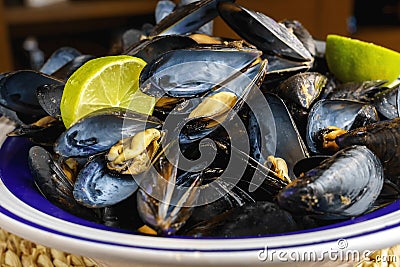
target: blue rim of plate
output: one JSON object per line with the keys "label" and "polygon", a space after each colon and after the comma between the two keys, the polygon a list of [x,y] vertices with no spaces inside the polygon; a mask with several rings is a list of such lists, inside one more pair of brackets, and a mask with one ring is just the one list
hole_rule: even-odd
{"label": "blue rim of plate", "polygon": [[[71,223],[103,230],[122,233],[126,233],[125,231],[89,221],[73,215],[57,207],[51,203],[38,192],[33,182],[28,165],[27,160],[29,148],[33,145],[28,139],[13,137],[8,137],[0,149],[0,173],[1,179],[6,188],[18,199],[29,206],[41,212],[59,219],[65,220]],[[194,252],[193,251],[210,253],[217,252],[231,252],[258,251],[264,249],[263,247],[255,247],[234,249],[230,248],[224,249],[195,249],[163,248],[154,246],[148,247],[135,244],[131,245],[88,238],[55,230],[38,224],[25,219],[10,211],[0,205],[0,213],[14,220],[34,228],[66,237],[108,245],[150,250],[165,251]],[[275,235],[266,235],[254,237],[218,238],[200,238],[211,240],[215,239],[220,240],[239,239],[257,239],[276,236],[287,236],[319,231],[352,225],[390,214],[400,209],[400,200],[391,204],[372,212],[353,219],[321,227],[305,230]],[[382,227],[356,234],[348,234],[342,238],[355,238],[395,228],[400,227],[400,221],[392,224],[387,224]],[[271,246],[270,249],[278,249],[293,248],[310,245],[315,245],[338,241],[337,237],[332,239],[325,239],[321,241],[304,243],[285,246]],[[174,239],[190,239],[195,240],[199,238],[177,236],[175,237],[167,237]]]}

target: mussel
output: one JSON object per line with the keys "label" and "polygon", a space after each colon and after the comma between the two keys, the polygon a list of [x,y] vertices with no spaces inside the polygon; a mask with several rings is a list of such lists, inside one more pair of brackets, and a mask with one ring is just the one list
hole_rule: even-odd
{"label": "mussel", "polygon": [[249,10],[237,4],[228,2],[223,2],[218,5],[219,13],[226,23],[239,35],[244,39],[255,46],[263,52],[286,57],[300,61],[312,61],[313,57],[295,35],[282,24],[280,24],[265,14]]}
{"label": "mussel", "polygon": [[385,118],[388,119],[393,119],[397,117],[400,117],[400,111],[399,113],[400,107],[399,103],[400,99],[399,92],[400,85],[393,88],[389,88],[375,95],[375,97],[373,101],[373,104],[381,115]]}
{"label": "mussel", "polygon": [[[295,178],[293,174],[293,168],[296,162],[309,156],[308,150],[292,117],[282,99],[273,94],[267,93],[264,95],[272,111],[273,118],[278,129],[282,134],[276,133],[276,149],[274,154],[272,150],[269,155],[264,155],[264,162],[267,160],[268,156],[273,156],[284,159],[287,165],[290,178]],[[269,123],[265,120],[260,120],[260,124],[264,129],[267,128]]]}
{"label": "mussel", "polygon": [[194,2],[180,7],[176,9],[171,13],[165,17],[155,26],[149,36],[165,35],[180,34],[185,34],[193,32],[200,28],[202,26],[218,16],[217,5],[219,2],[230,1],[235,1],[233,0],[202,0],[200,1]]}
{"label": "mussel", "polygon": [[57,138],[65,131],[65,127],[62,122],[50,116],[46,116],[31,124],[27,125],[20,125],[16,127],[17,128],[7,134],[7,136],[13,136],[24,137],[28,138],[35,143],[45,146],[52,146]]}
{"label": "mussel", "polygon": [[57,71],[67,64],[72,61],[77,57],[81,55],[81,53],[76,49],[72,47],[62,47],[54,51],[40,69],[40,73],[41,72],[48,75],[52,75]]}
{"label": "mussel", "polygon": [[58,138],[54,148],[55,152],[65,157],[85,157],[105,151],[109,149],[121,139],[132,136],[136,133],[144,130],[149,127],[154,128],[160,127],[161,123],[158,119],[138,113],[132,112],[128,110],[115,108],[108,108],[99,110],[88,115],[73,125]]}
{"label": "mussel", "polygon": [[339,151],[331,157],[323,161],[319,166],[308,171],[292,182],[277,195],[277,201],[282,208],[286,209],[295,214],[305,214],[312,215],[318,218],[327,219],[338,219],[349,218],[360,215],[367,211],[371,208],[378,196],[382,188],[384,179],[383,167],[377,156],[365,146],[352,146]]}
{"label": "mussel", "polygon": [[109,171],[107,167],[107,163],[103,155],[98,155],[88,161],[79,173],[75,182],[73,192],[74,199],[82,205],[91,208],[98,208],[110,206],[118,203],[132,195],[138,188],[138,185],[131,175],[123,175]]}
{"label": "mussel", "polygon": [[291,232],[301,229],[294,220],[290,213],[282,209],[274,203],[268,202],[256,202],[254,203],[247,203],[242,206],[234,208],[219,215],[208,221],[202,222],[195,225],[183,234],[196,237],[237,237],[260,236],[270,234],[274,234]]}
{"label": "mussel", "polygon": [[399,154],[400,130],[400,118],[396,118],[392,120],[375,123],[358,128],[352,130],[336,137],[335,142],[339,148],[342,148],[354,145],[365,145],[376,154],[384,166],[385,174],[388,178],[393,179],[397,184],[397,178],[400,173],[398,169],[400,156]]}
{"label": "mussel", "polygon": [[157,36],[152,38],[144,39],[139,42],[134,44],[124,51],[124,55],[125,54],[141,58],[149,63],[151,62],[165,53],[174,50],[187,48],[195,46],[198,43],[191,38],[186,36],[174,35],[168,35],[166,36]]}
{"label": "mussel", "polygon": [[[216,85],[220,84],[228,79],[236,76],[240,73],[247,71],[261,55],[261,51],[253,48],[235,48],[218,45],[206,46],[184,49],[179,49],[167,52],[146,66],[141,73],[140,78],[140,89],[145,93],[157,97],[169,96],[170,97],[198,97],[208,92]],[[187,69],[195,69],[196,71],[188,73]]]}
{"label": "mussel", "polygon": [[73,196],[73,182],[68,177],[59,163],[55,161],[52,155],[42,147],[34,146],[29,150],[29,166],[34,179],[35,184],[43,195],[51,202],[61,208],[77,216],[91,220],[96,222],[97,218],[95,211],[79,204]]}
{"label": "mussel", "polygon": [[152,159],[158,151],[163,134],[160,130],[153,128],[149,128],[132,136],[121,140],[109,150],[106,157],[107,161],[107,167],[111,170],[124,174],[136,175],[145,171],[149,168]]}
{"label": "mussel", "polygon": [[[4,115],[8,116],[8,113],[13,113],[18,115],[10,115],[11,119],[16,119],[16,123],[28,124],[33,122],[47,115],[48,115],[41,106],[36,96],[36,91],[40,86],[47,85],[63,85],[64,82],[54,77],[39,72],[28,70],[21,70],[6,74],[0,81],[0,104],[4,107],[5,111]],[[20,118],[25,118],[25,120]]]}
{"label": "mussel", "polygon": [[324,153],[328,152],[332,144],[335,148],[334,141],[335,137],[345,131],[356,128],[360,126],[370,124],[379,120],[379,118],[376,110],[372,105],[354,101],[346,100],[319,100],[312,108],[309,113],[306,134],[306,138],[307,144],[311,152],[318,153]]}
{"label": "mussel", "polygon": [[167,153],[162,152],[155,160],[154,168],[151,169],[143,175],[144,179],[140,180],[140,187],[137,198],[137,207],[141,218],[147,225],[153,228],[161,235],[167,236],[176,233],[185,223],[191,214],[199,193],[198,189],[201,182],[201,172],[197,173],[196,175],[185,181],[177,181],[177,174],[178,158],[176,154],[176,147],[172,146],[173,154],[166,158]]}

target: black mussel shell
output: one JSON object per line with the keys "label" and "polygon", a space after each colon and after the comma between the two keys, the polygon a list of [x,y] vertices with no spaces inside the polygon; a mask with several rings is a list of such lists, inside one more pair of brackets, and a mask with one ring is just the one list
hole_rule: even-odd
{"label": "black mussel shell", "polygon": [[27,115],[32,115],[43,116],[47,115],[46,113],[40,105],[36,96],[36,91],[38,87],[51,84],[58,85],[63,85],[64,82],[55,78],[36,71],[26,70],[19,71],[16,71],[8,74],[0,80],[0,104],[7,108],[19,113],[23,113]]}
{"label": "black mussel shell", "polygon": [[125,54],[141,58],[148,63],[152,62],[154,60],[163,54],[172,50],[187,48],[195,46],[198,43],[189,37],[177,35],[169,35],[167,36],[157,36],[153,38],[149,39],[145,39],[135,44],[127,49],[124,53]]}
{"label": "black mussel shell", "polygon": [[85,207],[79,204],[74,198],[72,193],[73,191],[73,186],[65,176],[61,169],[48,151],[43,148],[38,146],[35,146],[30,149],[28,161],[29,165],[35,184],[41,193],[51,202],[55,205],[77,216],[88,219],[93,221],[97,220],[94,210]]}
{"label": "black mussel shell", "polygon": [[276,204],[269,202],[257,202],[255,203],[248,203],[240,207],[234,208],[226,212],[219,215],[208,221],[197,224],[193,228],[182,234],[197,237],[233,237],[260,236],[265,235],[292,232],[300,229],[297,224],[289,213],[279,208]]}
{"label": "black mussel shell", "polygon": [[377,156],[365,146],[352,146],[341,150],[332,156],[321,162],[320,165],[306,172],[297,179],[292,182],[277,195],[278,202],[281,207],[295,214],[313,215],[314,217],[328,220],[345,219],[360,215],[368,211],[373,205],[382,189],[384,178],[383,171],[383,167]]}
{"label": "black mussel shell", "polygon": [[76,200],[83,205],[92,208],[99,208],[114,205],[131,196],[139,187],[131,175],[121,175],[116,173],[112,173],[107,167],[107,164],[103,154],[89,160],[79,173],[76,181],[74,185],[73,194]]}
{"label": "black mussel shell", "polygon": [[284,25],[280,24],[271,18],[261,13],[249,10],[237,4],[228,2],[223,2],[218,5],[219,13],[224,20],[238,35],[264,52],[290,58],[301,61],[312,61],[313,57],[296,36],[287,29]]}
{"label": "black mussel shell", "polygon": [[161,126],[161,122],[156,118],[127,110],[118,108],[105,108],[89,114],[70,127],[57,139],[54,148],[55,152],[65,157],[85,157],[97,154],[105,151],[110,148],[121,139],[131,136],[138,132],[148,128],[156,128]]}
{"label": "black mussel shell", "polygon": [[49,85],[44,85],[37,88],[36,93],[37,98],[39,103],[44,110],[45,110],[47,114],[53,117],[61,120],[61,114],[60,107],[62,96],[64,89],[64,84],[59,85],[51,84],[47,84]]}
{"label": "black mussel shell", "polygon": [[65,81],[80,67],[85,63],[95,58],[93,55],[79,55],[52,74],[52,76],[57,77],[57,78]]}
{"label": "black mussel shell", "polygon": [[150,63],[145,66],[140,75],[140,89],[145,93],[157,97],[162,97],[166,95],[173,97],[191,97],[200,96],[211,90],[214,86],[219,84],[241,71],[246,71],[252,63],[256,61],[261,55],[261,51],[253,48],[244,48],[240,49],[218,45],[212,46],[200,46],[193,48],[173,50],[165,53]]}
{"label": "black mussel shell", "polygon": [[53,52],[53,53],[44,64],[41,68],[40,72],[50,75],[52,75],[58,70],[67,64],[72,61],[77,57],[81,55],[79,51],[74,48],[70,47],[62,47]]}
{"label": "black mussel shell", "polygon": [[165,35],[180,34],[184,34],[191,33],[195,31],[199,28],[213,19],[218,16],[217,5],[219,2],[230,1],[235,1],[233,0],[202,0],[186,5],[182,6],[176,9],[162,20],[155,26],[149,36]]}

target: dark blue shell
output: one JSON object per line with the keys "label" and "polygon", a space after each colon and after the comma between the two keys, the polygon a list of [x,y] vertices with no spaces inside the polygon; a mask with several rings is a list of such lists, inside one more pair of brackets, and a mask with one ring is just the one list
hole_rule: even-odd
{"label": "dark blue shell", "polygon": [[348,218],[360,215],[369,210],[377,198],[383,186],[384,177],[382,164],[374,153],[365,146],[351,146],[340,151],[331,157],[324,161],[317,167],[307,172],[302,176],[291,183],[285,188],[279,192],[277,199],[280,206],[294,213],[301,214],[311,214],[324,219],[337,219]]}
{"label": "dark blue shell", "polygon": [[306,141],[310,151],[316,153],[321,152],[319,148],[320,145],[318,139],[318,131],[326,128],[329,126],[335,126],[345,130],[353,129],[356,125],[363,126],[379,120],[376,109],[371,105],[356,101],[346,100],[329,100],[323,99],[316,102],[309,112],[306,133]]}
{"label": "dark blue shell", "polygon": [[121,139],[127,137],[151,127],[158,127],[162,124],[156,119],[142,114],[130,112],[126,110],[113,108],[109,109],[102,109],[90,114],[73,125],[58,138],[54,148],[55,152],[65,157],[87,157],[105,151],[111,147]]}
{"label": "dark blue shell", "polygon": [[202,0],[186,5],[182,6],[176,9],[162,20],[155,26],[149,36],[165,35],[180,34],[186,34],[194,32],[202,26],[218,16],[217,6],[219,2],[224,2],[228,1],[232,2],[235,0]]}
{"label": "dark blue shell", "polygon": [[74,185],[73,195],[76,200],[83,205],[88,207],[97,208],[109,206],[118,203],[132,195],[138,188],[138,186],[134,179],[129,175],[123,175],[111,173],[107,168],[105,159],[103,155],[99,155],[88,161],[88,162],[79,173],[76,181]]}
{"label": "dark blue shell", "polygon": [[[257,59],[262,55],[260,50],[248,48],[239,49],[218,45],[198,47],[168,51],[147,65],[142,71],[140,77],[140,89],[145,93],[157,97],[162,97],[166,95],[173,97],[189,97],[200,96],[210,90],[213,86],[218,85],[225,81],[232,76],[247,68]],[[253,68],[248,77],[252,79],[257,68]]]}
{"label": "dark blue shell", "polygon": [[239,35],[244,39],[266,53],[288,57],[303,61],[311,61],[313,57],[296,36],[289,31],[284,25],[280,24],[271,18],[262,13],[249,10],[237,4],[228,2],[223,2],[218,5],[218,9],[221,16],[226,23]]}
{"label": "dark blue shell", "polygon": [[51,75],[61,68],[65,65],[72,61],[77,57],[81,55],[79,51],[74,48],[70,47],[62,47],[53,52],[53,53],[44,64],[39,71],[46,74]]}
{"label": "dark blue shell", "polygon": [[40,146],[33,146],[29,151],[28,164],[36,186],[43,195],[51,202],[55,205],[77,216],[95,221],[97,219],[94,211],[79,204],[73,197],[73,187],[71,183],[62,171],[61,167],[57,163],[49,152]]}
{"label": "dark blue shell", "polygon": [[63,85],[64,82],[55,78],[36,71],[28,70],[21,70],[6,74],[0,81],[0,104],[10,110],[31,116],[37,115],[38,116],[46,116],[47,114],[40,105],[36,96],[36,91],[40,86],[47,85]]}

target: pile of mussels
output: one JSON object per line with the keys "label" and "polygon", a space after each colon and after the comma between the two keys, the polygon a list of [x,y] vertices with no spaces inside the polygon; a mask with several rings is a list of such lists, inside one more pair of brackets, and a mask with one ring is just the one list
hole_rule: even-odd
{"label": "pile of mussels", "polygon": [[[299,21],[276,21],[264,14],[247,9],[229,0],[202,0],[187,4],[185,0],[177,5],[170,1],[160,1],[156,7],[156,26],[129,30],[124,33],[117,53],[140,57],[148,63],[140,75],[140,90],[155,97],[157,101],[153,115],[149,116],[118,108],[102,109],[88,115],[65,130],[59,108],[65,82],[74,71],[94,56],[81,53],[74,48],[63,47],[53,53],[39,71],[23,70],[0,74],[0,112],[19,125],[8,135],[29,138],[34,144],[30,150],[28,162],[38,190],[51,202],[74,215],[109,226],[140,233],[145,225],[158,235],[219,236],[252,236],[288,232],[317,227],[360,216],[395,201],[399,197],[400,126],[398,98],[398,87],[388,88],[383,80],[341,83],[329,72],[324,57],[324,42],[315,40]],[[244,40],[235,40],[212,36],[212,20],[218,15]]]}

